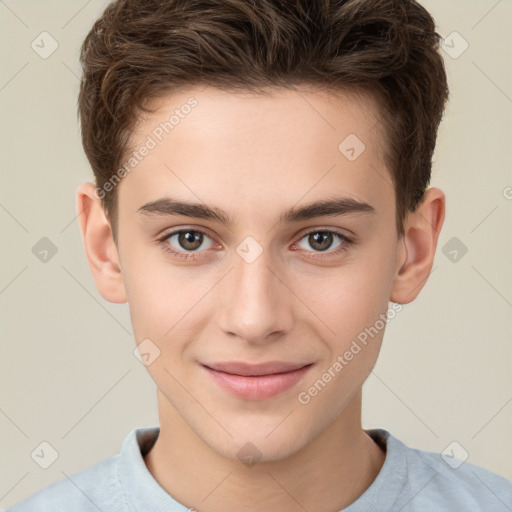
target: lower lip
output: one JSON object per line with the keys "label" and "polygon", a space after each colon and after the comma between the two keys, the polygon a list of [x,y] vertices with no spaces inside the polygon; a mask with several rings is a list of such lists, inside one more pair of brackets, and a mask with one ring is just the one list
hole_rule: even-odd
{"label": "lower lip", "polygon": [[224,389],[236,396],[248,400],[264,400],[275,396],[289,389],[302,380],[312,365],[311,364],[293,371],[260,376],[244,376],[236,375],[214,370],[208,367],[203,366],[217,384]]}

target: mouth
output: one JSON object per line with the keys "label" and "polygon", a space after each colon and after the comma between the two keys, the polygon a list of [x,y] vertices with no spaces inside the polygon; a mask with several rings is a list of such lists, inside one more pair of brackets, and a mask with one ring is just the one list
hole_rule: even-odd
{"label": "mouth", "polygon": [[291,388],[302,381],[314,363],[293,363],[273,361],[268,363],[252,364],[241,362],[227,362],[202,364],[202,366],[218,386],[222,389],[237,397],[249,400],[264,400],[278,395]]}

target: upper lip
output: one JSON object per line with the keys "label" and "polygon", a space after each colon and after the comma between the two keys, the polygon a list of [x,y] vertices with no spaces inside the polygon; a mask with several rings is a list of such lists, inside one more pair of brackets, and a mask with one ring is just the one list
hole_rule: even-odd
{"label": "upper lip", "polygon": [[203,363],[203,365],[211,369],[235,375],[246,376],[261,376],[294,371],[312,363],[297,363],[274,361],[261,363],[255,364],[241,362],[231,362]]}

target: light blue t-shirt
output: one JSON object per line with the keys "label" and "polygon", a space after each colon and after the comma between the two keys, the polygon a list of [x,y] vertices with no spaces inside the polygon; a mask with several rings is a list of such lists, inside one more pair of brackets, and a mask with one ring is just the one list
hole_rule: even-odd
{"label": "light blue t-shirt", "polygon": [[[385,461],[378,475],[369,488],[342,512],[508,512],[512,511],[512,482],[487,470],[466,462],[454,469],[457,464],[447,464],[439,454],[410,448],[383,429],[365,430],[386,452]],[[159,427],[145,427],[132,430],[125,439],[120,453],[46,487],[6,511],[9,512],[186,512],[191,510],[174,500],[158,483],[148,470],[143,459],[159,435]]]}

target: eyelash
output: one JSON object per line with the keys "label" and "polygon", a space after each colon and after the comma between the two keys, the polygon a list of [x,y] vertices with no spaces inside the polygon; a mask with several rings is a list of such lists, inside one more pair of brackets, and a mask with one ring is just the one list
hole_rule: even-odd
{"label": "eyelash", "polygon": [[[206,237],[211,238],[207,233],[199,229],[184,228],[164,234],[164,236],[158,239],[158,241],[164,251],[180,259],[185,260],[189,259],[193,260],[197,259],[196,252],[203,252],[201,251],[183,253],[172,249],[167,240],[174,235],[186,232],[200,233]],[[349,246],[355,243],[354,240],[339,232],[331,229],[327,229],[317,228],[302,235],[299,241],[314,233],[330,233],[336,235],[342,243],[336,250],[325,254],[329,255],[324,257],[323,253],[317,251],[315,255],[312,256],[313,259],[323,259],[339,255],[341,253],[347,250]]]}

